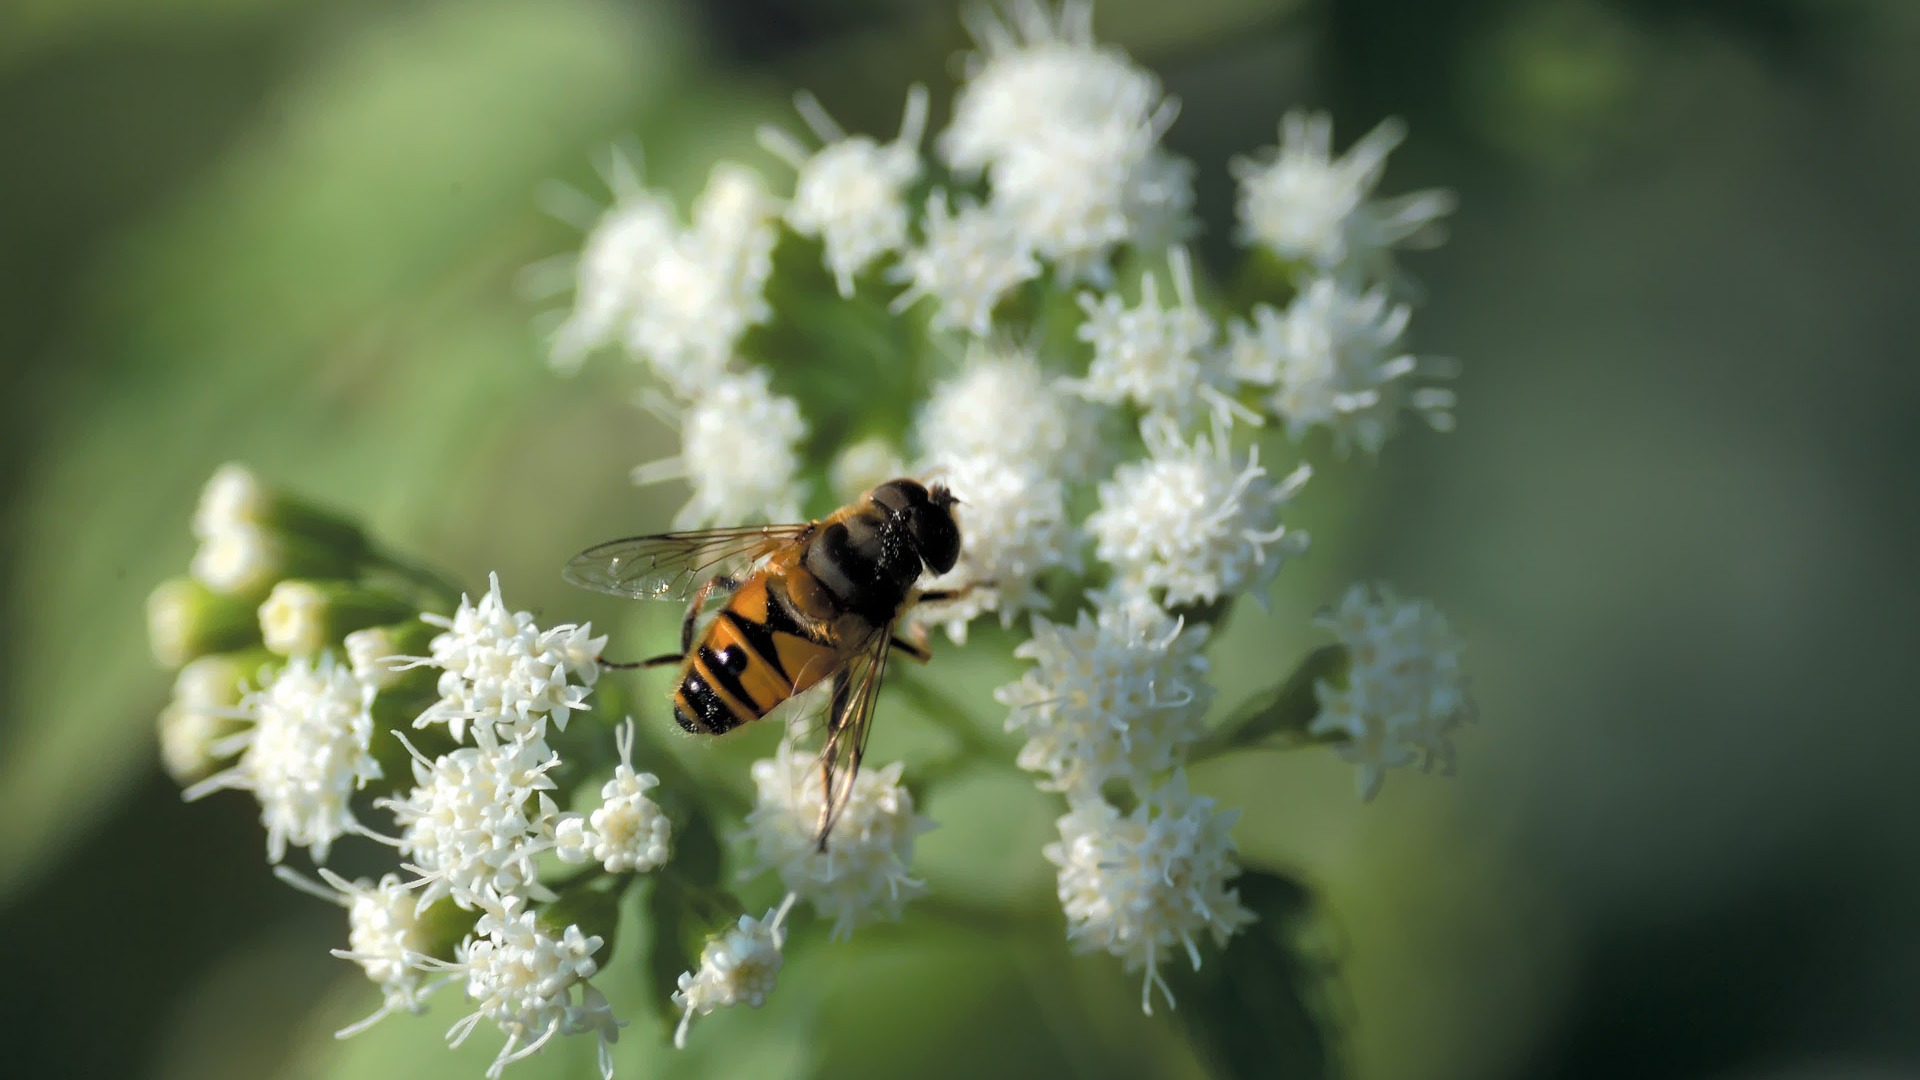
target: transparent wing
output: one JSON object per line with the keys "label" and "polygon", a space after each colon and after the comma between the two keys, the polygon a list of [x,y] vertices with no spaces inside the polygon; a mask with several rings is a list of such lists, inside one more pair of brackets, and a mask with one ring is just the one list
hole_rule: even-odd
{"label": "transparent wing", "polygon": [[760,558],[796,540],[812,527],[804,523],[703,530],[624,538],[596,545],[574,556],[562,570],[565,580],[585,588],[628,598],[686,600],[700,583],[717,573],[742,570]]}
{"label": "transparent wing", "polygon": [[824,852],[830,832],[851,798],[854,782],[861,767],[871,726],[874,707],[892,646],[893,622],[877,627],[872,644],[851,661],[842,678],[846,680],[844,694],[836,684],[835,700],[827,718],[828,732],[820,753],[823,788],[823,801],[816,846]]}

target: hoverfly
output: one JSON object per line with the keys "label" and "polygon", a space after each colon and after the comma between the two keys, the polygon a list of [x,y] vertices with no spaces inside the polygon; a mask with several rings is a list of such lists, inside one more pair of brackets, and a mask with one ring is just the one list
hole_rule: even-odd
{"label": "hoverfly", "polygon": [[[832,680],[825,738],[819,755],[823,798],[818,836],[820,850],[849,795],[864,754],[877,691],[893,648],[925,662],[926,648],[895,636],[896,621],[914,603],[953,600],[954,592],[917,590],[922,573],[945,574],[958,560],[962,537],[950,509],[958,502],[945,487],[902,478],[883,483],[824,519],[798,524],[713,529],[618,539],[589,548],[568,561],[563,576],[575,585],[623,597],[689,601],[678,651],[619,667],[680,666],[672,701],[675,719],[690,734],[718,735],[765,716],[789,699],[825,680]],[[707,602],[722,595],[726,603],[696,638],[696,623]]]}

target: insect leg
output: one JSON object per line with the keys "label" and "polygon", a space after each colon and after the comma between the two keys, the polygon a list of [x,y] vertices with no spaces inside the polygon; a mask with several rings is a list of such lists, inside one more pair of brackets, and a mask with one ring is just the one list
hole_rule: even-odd
{"label": "insect leg", "polygon": [[619,662],[602,659],[598,662],[602,668],[624,670],[649,668],[679,664],[684,658],[684,652],[683,653],[665,654],[639,661]]}
{"label": "insect leg", "polygon": [[693,594],[683,622],[682,637],[682,654],[692,650],[696,618],[710,597],[716,592],[722,595],[730,594],[740,587],[739,579],[724,575],[717,575],[703,583]]}
{"label": "insect leg", "polygon": [[892,647],[911,658],[923,663],[930,660],[931,654],[927,644],[927,632],[923,624],[913,623],[909,630],[910,640],[904,639],[898,635],[893,635],[891,639]]}

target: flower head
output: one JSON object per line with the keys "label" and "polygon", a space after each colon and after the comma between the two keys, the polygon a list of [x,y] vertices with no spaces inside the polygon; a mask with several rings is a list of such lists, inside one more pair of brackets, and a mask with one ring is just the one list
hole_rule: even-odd
{"label": "flower head", "polygon": [[645,794],[660,783],[651,773],[637,773],[631,763],[636,728],[630,718],[615,733],[621,760],[612,779],[601,787],[601,805],[588,816],[566,815],[555,829],[560,858],[569,862],[598,861],[608,873],[648,872],[667,862],[672,825],[659,807]]}
{"label": "flower head", "polygon": [[1077,335],[1092,346],[1093,358],[1086,376],[1071,385],[1089,400],[1112,404],[1128,400],[1146,410],[1185,421],[1204,401],[1220,411],[1231,407],[1221,385],[1228,384],[1226,374],[1215,365],[1211,346],[1218,330],[1213,320],[1199,307],[1194,294],[1190,262],[1184,250],[1176,248],[1169,258],[1174,295],[1172,305],[1162,305],[1156,276],[1144,276],[1140,304],[1129,308],[1118,295],[1082,293],[1078,301],[1088,316]]}
{"label": "flower head", "polygon": [[1255,307],[1251,323],[1235,322],[1230,328],[1229,362],[1234,375],[1245,382],[1271,388],[1267,401],[1272,412],[1284,419],[1289,438],[1297,441],[1312,427],[1327,427],[1341,453],[1354,443],[1369,453],[1377,452],[1394,429],[1403,404],[1420,413],[1439,431],[1452,428],[1453,392],[1436,387],[1408,388],[1414,375],[1444,376],[1452,374],[1450,366],[1431,358],[1418,358],[1399,350],[1410,309],[1391,303],[1382,287],[1362,292],[1336,279],[1322,277],[1302,289],[1283,314],[1266,305]]}
{"label": "flower head", "polygon": [[1259,595],[1286,556],[1305,548],[1305,536],[1280,524],[1278,514],[1311,473],[1305,464],[1275,484],[1259,463],[1256,449],[1243,458],[1231,451],[1224,425],[1216,422],[1213,433],[1186,442],[1168,419],[1151,417],[1141,427],[1150,454],[1145,461],[1123,464],[1099,490],[1100,504],[1086,524],[1096,543],[1096,555],[1115,569],[1122,583],[1141,590],[1164,590],[1163,603],[1170,608],[1246,591]]}
{"label": "flower head", "polygon": [[378,799],[375,804],[390,809],[401,832],[396,845],[424,886],[417,901],[423,908],[445,895],[467,909],[508,898],[551,899],[551,894],[539,881],[536,857],[553,847],[559,810],[551,795],[556,783],[546,774],[561,762],[542,741],[527,736],[505,745],[495,741],[490,728],[474,728],[477,746],[459,748],[431,761],[416,754],[412,768],[417,786],[403,797]]}
{"label": "flower head", "polygon": [[819,916],[834,919],[833,936],[842,938],[863,923],[900,918],[906,902],[924,891],[925,885],[909,872],[915,838],[933,827],[931,820],[915,814],[913,796],[900,784],[901,762],[881,768],[866,767],[853,779],[825,850],[821,850],[818,834],[824,795],[817,759],[798,753],[790,741],[783,741],[773,758],[756,761],[751,769],[758,793],[755,807],[746,818],[758,867],[775,869],[785,888],[811,903]]}
{"label": "flower head", "polygon": [[1386,585],[1376,586],[1377,598],[1365,585],[1353,585],[1344,596],[1339,607],[1318,617],[1315,623],[1332,631],[1349,655],[1347,683],[1343,688],[1323,681],[1315,687],[1322,710],[1308,728],[1310,734],[1344,736],[1334,751],[1359,768],[1358,785],[1363,800],[1375,797],[1383,781],[1386,769],[1415,763],[1450,774],[1455,756],[1448,735],[1473,714],[1461,659],[1465,644],[1428,600],[1401,601]]}
{"label": "flower head", "polygon": [[658,254],[676,243],[679,227],[670,203],[642,187],[631,165],[615,156],[609,181],[616,201],[589,230],[576,265],[573,309],[552,338],[549,356],[551,365],[562,372],[577,369],[588,353],[618,340],[625,324],[645,301],[649,273]]}
{"label": "flower head", "polygon": [[788,223],[798,235],[820,238],[824,247],[824,263],[834,275],[841,297],[852,297],[855,278],[885,254],[904,248],[908,239],[909,214],[905,195],[923,171],[917,147],[924,135],[928,104],[926,89],[916,86],[909,92],[900,135],[884,146],[865,136],[848,136],[810,94],[797,97],[797,108],[823,146],[810,154],[799,141],[776,129],[762,128],[761,143],[797,170],[795,193],[785,215]]}
{"label": "flower head", "polygon": [[677,458],[640,466],[631,473],[635,483],[644,484],[684,477],[692,488],[692,496],[674,520],[677,528],[759,521],[791,521],[799,519],[803,486],[796,478],[800,466],[797,447],[808,431],[794,400],[773,393],[767,371],[757,368],[745,372],[721,376],[707,383],[706,391],[681,415],[683,451]]}
{"label": "flower head", "polygon": [[960,212],[954,213],[944,190],[927,197],[922,244],[905,252],[892,277],[909,286],[893,301],[893,311],[903,311],[924,297],[932,297],[938,305],[930,323],[936,329],[959,329],[981,338],[991,333],[993,309],[1008,292],[1040,275],[1030,242],[1012,220],[992,207],[962,201]]}
{"label": "flower head", "polygon": [[1103,950],[1122,959],[1130,972],[1144,968],[1142,1010],[1151,1014],[1151,990],[1157,985],[1171,1005],[1173,999],[1159,968],[1162,958],[1177,945],[1183,948],[1196,971],[1201,965],[1197,939],[1209,933],[1218,946],[1255,919],[1226,884],[1239,873],[1230,831],[1239,811],[1217,811],[1214,799],[1190,795],[1183,775],[1177,775],[1126,815],[1099,799],[1078,799],[1058,822],[1060,840],[1043,848],[1043,855],[1058,868],[1058,894],[1068,922],[1068,940],[1080,951]]}
{"label": "flower head", "polygon": [[758,1009],[772,991],[783,960],[784,921],[796,898],[791,892],[779,907],[760,920],[743,914],[736,925],[708,941],[702,949],[698,970],[681,974],[672,1002],[684,1010],[674,1036],[675,1047],[684,1048],[691,1018],[742,1003]]}
{"label": "flower head", "polygon": [[996,690],[996,699],[1013,709],[1006,728],[1029,736],[1017,759],[1022,768],[1045,774],[1041,787],[1084,797],[1096,796],[1106,780],[1126,778],[1145,791],[1155,776],[1177,765],[1187,745],[1204,732],[1201,723],[1213,695],[1201,649],[1210,631],[1203,625],[1185,627],[1181,621],[1146,605],[1117,605],[1079,613],[1075,624],[1056,624],[1035,615],[1033,637],[1015,649],[1015,656],[1038,664],[1018,681]]}
{"label": "flower head", "polygon": [[349,801],[354,792],[383,774],[370,749],[375,727],[367,706],[372,696],[331,653],[299,658],[289,661],[258,690],[245,696],[239,711],[252,725],[213,747],[220,756],[239,751],[238,762],[183,792],[189,801],[223,788],[250,790],[261,805],[261,823],[266,827],[269,861],[280,862],[288,844],[309,848],[315,862],[325,862],[333,840],[359,827]]}
{"label": "flower head", "polygon": [[[505,1067],[538,1051],[556,1034],[592,1032],[598,1036],[600,1075],[612,1080],[611,1044],[617,1040],[620,1022],[614,1019],[604,997],[588,982],[600,969],[595,957],[605,942],[600,936],[585,934],[578,925],[569,925],[556,935],[541,926],[534,912],[513,901],[489,907],[476,924],[474,936],[460,945],[454,962],[443,967],[465,976],[467,994],[477,1008],[449,1030],[450,1045],[459,1046],[483,1019],[494,1023],[508,1038],[486,1073],[489,1080],[499,1078]],[[579,1001],[574,1000],[575,987],[581,990]]]}
{"label": "flower head", "polygon": [[494,742],[544,737],[548,723],[563,731],[572,713],[587,709],[586,699],[599,674],[599,657],[607,639],[591,637],[591,625],[564,624],[542,631],[528,612],[514,612],[506,606],[496,573],[478,604],[464,597],[452,618],[427,613],[421,618],[445,631],[432,639],[429,656],[416,662],[442,669],[438,687],[441,697],[415,721],[416,728],[444,722],[456,740],[463,738],[466,728],[487,729]]}
{"label": "flower head", "polygon": [[976,341],[970,345],[960,373],[935,385],[914,426],[924,460],[935,462],[978,457],[1040,467],[1061,476],[1081,476],[1097,466],[1102,451],[1098,410],[1073,394],[1061,380],[1049,378],[1042,370],[1032,349]]}
{"label": "flower head", "polygon": [[429,943],[422,913],[412,888],[396,874],[386,874],[375,884],[363,879],[351,882],[323,866],[318,871],[324,885],[283,866],[275,868],[276,876],[299,890],[347,909],[349,928],[349,948],[331,950],[334,956],[354,962],[383,993],[383,1003],[374,1013],[336,1033],[338,1038],[352,1037],[399,1009],[418,1014],[425,1009],[425,998],[441,984],[425,981],[432,962],[427,954]]}
{"label": "flower head", "polygon": [[185,785],[204,778],[226,758],[215,749],[227,744],[230,736],[244,727],[243,713],[239,712],[244,681],[253,676],[234,655],[214,654],[194,659],[181,668],[176,677],[171,700],[159,717],[160,756],[163,766],[175,781]]}
{"label": "flower head", "polygon": [[1384,170],[1388,154],[1404,139],[1405,127],[1396,120],[1383,121],[1339,159],[1332,154],[1332,119],[1324,113],[1288,112],[1280,127],[1280,144],[1232,162],[1232,171],[1239,181],[1240,237],[1244,243],[1263,245],[1284,260],[1303,263],[1321,273],[1350,267],[1375,278],[1384,277],[1394,247],[1434,247],[1442,238],[1439,221],[1454,208],[1452,193],[1435,188],[1387,200],[1369,200]]}
{"label": "flower head", "polygon": [[227,463],[217,468],[204,487],[192,520],[192,535],[203,540],[235,528],[262,525],[273,504],[273,494],[249,468],[237,463]]}

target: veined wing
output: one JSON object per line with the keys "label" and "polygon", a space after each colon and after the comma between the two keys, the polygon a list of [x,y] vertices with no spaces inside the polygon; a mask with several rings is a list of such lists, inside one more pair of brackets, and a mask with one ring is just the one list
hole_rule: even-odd
{"label": "veined wing", "polygon": [[852,660],[835,685],[834,700],[827,717],[828,731],[820,753],[823,793],[817,845],[820,850],[826,850],[830,832],[851,799],[854,784],[863,761],[877,697],[892,646],[894,625],[891,621],[877,628],[872,644]]}
{"label": "veined wing", "polygon": [[565,580],[585,588],[629,598],[687,600],[700,583],[715,574],[743,570],[762,557],[798,540],[812,527],[807,523],[702,530],[623,538],[596,545],[574,556],[562,570]]}

